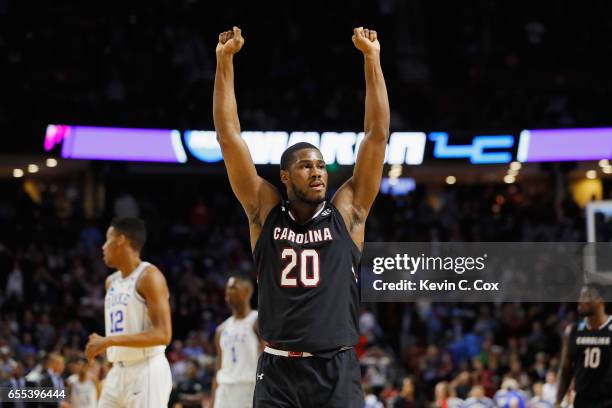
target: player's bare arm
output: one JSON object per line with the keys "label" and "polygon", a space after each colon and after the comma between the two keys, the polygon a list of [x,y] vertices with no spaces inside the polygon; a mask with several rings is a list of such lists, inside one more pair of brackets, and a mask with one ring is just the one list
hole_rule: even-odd
{"label": "player's bare arm", "polygon": [[85,351],[87,357],[90,361],[98,355],[102,353],[109,347],[114,346],[135,347],[140,348],[161,345],[169,345],[172,336],[171,315],[169,301],[169,292],[165,278],[161,272],[155,267],[151,265],[144,271],[138,281],[136,289],[141,296],[146,300],[152,327],[142,332],[134,334],[129,334],[105,337],[94,333],[89,336],[89,340]]}
{"label": "player's bare arm", "polygon": [[572,365],[574,360],[570,352],[569,341],[572,326],[568,325],[565,331],[563,339],[561,359],[558,378],[559,378],[555,407],[560,407],[563,400],[570,386],[572,379],[572,373],[573,369]]}
{"label": "player's bare arm", "polygon": [[281,199],[280,194],[276,188],[258,175],[247,146],[240,134],[240,126],[234,87],[234,75],[233,58],[241,49],[244,43],[240,28],[234,27],[231,31],[226,31],[220,34],[216,50],[217,63],[214,87],[213,104],[213,112],[214,124],[232,189],[245,211],[249,220],[251,246],[252,250],[260,234],[263,223],[268,213]]}
{"label": "player's bare arm", "polygon": [[339,210],[355,243],[361,248],[364,238],[365,221],[379,190],[383,169],[385,153],[389,134],[390,112],[387,91],[380,61],[380,44],[378,40],[376,31],[360,27],[354,29],[352,40],[356,48],[361,51],[364,57],[364,66],[366,87],[364,128],[365,136],[360,146],[352,178],[343,184],[333,198],[332,202]]}
{"label": "player's bare arm", "polygon": [[216,377],[221,368],[222,362],[222,350],[220,346],[220,336],[222,330],[220,326],[215,332],[214,343],[216,351],[215,368],[215,376],[213,377],[211,389],[211,407],[215,408],[214,407],[214,402],[217,385]]}

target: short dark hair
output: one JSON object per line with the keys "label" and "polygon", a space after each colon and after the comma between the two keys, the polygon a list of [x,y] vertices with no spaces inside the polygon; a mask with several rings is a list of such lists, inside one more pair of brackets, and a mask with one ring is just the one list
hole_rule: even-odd
{"label": "short dark hair", "polygon": [[144,221],[138,218],[125,217],[127,218],[116,218],[111,222],[111,226],[121,234],[127,237],[132,247],[137,251],[141,251],[145,244],[146,240],[146,227]]}
{"label": "short dark hair", "polygon": [[317,147],[309,143],[305,142],[299,142],[289,147],[283,152],[281,157],[280,166],[281,170],[287,170],[294,160],[294,153],[300,150],[307,149],[314,149],[318,151],[320,150]]}
{"label": "short dark hair", "polygon": [[254,286],[251,278],[241,273],[238,273],[230,275],[230,278],[234,278],[235,280],[247,285],[247,287],[249,287],[253,290]]}
{"label": "short dark hair", "polygon": [[605,302],[606,292],[606,288],[602,285],[595,283],[586,283],[583,288],[587,290],[593,300]]}

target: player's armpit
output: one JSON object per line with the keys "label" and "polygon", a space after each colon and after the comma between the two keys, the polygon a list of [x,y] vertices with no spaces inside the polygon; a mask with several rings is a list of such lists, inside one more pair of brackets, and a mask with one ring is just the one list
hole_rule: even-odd
{"label": "player's armpit", "polygon": [[332,202],[342,215],[349,232],[352,232],[360,224],[364,223],[368,215],[369,209],[363,208],[358,208],[355,204],[355,188],[354,177],[351,177],[340,187],[332,198]]}
{"label": "player's armpit", "polygon": [[355,203],[354,177],[352,177],[341,186],[333,197],[331,202],[339,211],[344,221],[348,231],[356,245],[361,248],[364,240],[365,228],[365,222],[370,208],[365,208]]}

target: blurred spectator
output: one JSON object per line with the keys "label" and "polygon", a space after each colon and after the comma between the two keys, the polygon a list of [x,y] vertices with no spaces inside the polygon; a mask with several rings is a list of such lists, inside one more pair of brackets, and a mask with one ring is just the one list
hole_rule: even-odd
{"label": "blurred spectator", "polygon": [[54,352],[48,354],[45,360],[38,384],[39,387],[50,387],[61,390],[64,390],[64,381],[62,377],[65,367],[64,356]]}
{"label": "blurred spectator", "polygon": [[503,380],[503,382],[499,391],[495,394],[494,398],[495,402],[499,408],[527,408],[527,399],[525,395],[519,391],[519,385],[517,381],[509,376]]}
{"label": "blurred spectator", "polygon": [[70,400],[70,408],[89,408],[96,407],[100,392],[100,385],[98,379],[91,372],[86,361],[80,360],[76,365],[76,373],[72,375],[66,380],[69,388]]}
{"label": "blurred spectator", "polygon": [[373,391],[366,387],[364,387],[364,399],[365,403],[364,408],[384,408],[384,404],[379,399],[377,395],[377,393],[371,392]]}
{"label": "blurred spectator", "polygon": [[557,389],[557,375],[555,370],[549,370],[546,375],[546,380],[542,387],[542,398],[547,401],[554,403],[556,401]]}
{"label": "blurred spectator", "polygon": [[453,390],[448,382],[443,381],[436,384],[435,389],[435,398],[433,408],[461,408],[464,401],[453,395]]}
{"label": "blurred spectator", "polygon": [[533,386],[533,398],[529,399],[528,408],[554,408],[554,401],[549,401],[543,397],[543,382],[536,382]]}
{"label": "blurred spectator", "polygon": [[417,397],[416,392],[414,381],[411,377],[404,377],[401,384],[401,389],[397,398],[393,403],[392,408],[417,408],[423,406],[423,401]]}
{"label": "blurred spectator", "polygon": [[10,301],[14,296],[14,300],[18,302],[22,302],[24,294],[24,280],[23,273],[16,262],[13,269],[9,274],[7,279],[5,293],[5,297]]}
{"label": "blurred spectator", "polygon": [[44,313],[36,327],[35,336],[37,340],[37,345],[39,350],[49,351],[55,343],[55,339],[56,333],[55,327],[51,325],[49,315],[46,313]]}
{"label": "blurred spectator", "polygon": [[198,371],[197,363],[191,360],[188,364],[186,372],[186,378],[178,383],[175,391],[176,395],[176,399],[184,408],[193,407],[201,407],[205,394],[204,392],[207,388],[199,376]]}
{"label": "blurred spectator", "polygon": [[133,218],[138,218],[140,213],[139,206],[137,202],[131,194],[125,192],[117,197],[114,204],[114,213],[115,217],[120,218],[132,217]]}
{"label": "blurred spectator", "polygon": [[[4,384],[0,383],[2,387],[5,387],[18,390],[23,390],[26,386],[26,380],[24,376],[24,366],[18,362],[14,364],[13,370],[10,377]],[[12,403],[8,402],[5,402],[2,404],[8,408],[25,408],[25,402],[16,402]]]}
{"label": "blurred spectator", "polygon": [[489,398],[485,396],[483,387],[479,385],[474,385],[470,392],[470,397],[463,402],[462,408],[495,408],[496,406],[495,402]]}

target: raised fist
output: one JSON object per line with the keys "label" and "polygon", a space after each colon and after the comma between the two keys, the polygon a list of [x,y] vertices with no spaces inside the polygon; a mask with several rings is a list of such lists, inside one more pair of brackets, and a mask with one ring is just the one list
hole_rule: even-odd
{"label": "raised fist", "polygon": [[235,54],[240,51],[244,43],[244,39],[241,34],[241,30],[237,27],[234,26],[232,30],[223,32],[219,36],[219,41],[217,45],[216,50],[217,55],[231,55]]}
{"label": "raised fist", "polygon": [[361,27],[357,27],[359,28],[354,28],[354,33],[352,37],[352,40],[356,48],[360,50],[365,56],[377,54],[380,52],[380,44],[378,40],[376,31]]}

